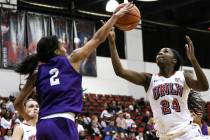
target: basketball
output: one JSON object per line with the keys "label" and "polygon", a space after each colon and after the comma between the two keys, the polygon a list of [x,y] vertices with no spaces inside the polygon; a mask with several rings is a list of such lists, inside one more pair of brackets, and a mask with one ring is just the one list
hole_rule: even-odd
{"label": "basketball", "polygon": [[[132,29],[136,28],[137,24],[138,25],[141,18],[141,15],[139,9],[134,5],[130,12],[126,14],[117,20],[116,24],[114,25],[121,30],[126,31],[132,30]],[[121,5],[118,6],[122,7],[122,3]]]}

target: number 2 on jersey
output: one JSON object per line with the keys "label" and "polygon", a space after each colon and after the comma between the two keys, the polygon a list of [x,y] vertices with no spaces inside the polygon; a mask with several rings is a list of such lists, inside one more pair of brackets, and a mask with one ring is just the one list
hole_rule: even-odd
{"label": "number 2 on jersey", "polygon": [[162,112],[163,113],[161,114],[166,115],[171,113],[171,109],[172,109],[176,111],[176,112],[180,112],[180,106],[178,101],[175,97],[172,102],[171,108],[170,107],[170,103],[166,100],[162,100],[160,103],[160,104],[162,107],[161,106]]}
{"label": "number 2 on jersey", "polygon": [[52,86],[60,84],[60,81],[58,77],[59,71],[57,68],[54,68],[50,70],[49,73],[51,75],[50,80],[50,85]]}

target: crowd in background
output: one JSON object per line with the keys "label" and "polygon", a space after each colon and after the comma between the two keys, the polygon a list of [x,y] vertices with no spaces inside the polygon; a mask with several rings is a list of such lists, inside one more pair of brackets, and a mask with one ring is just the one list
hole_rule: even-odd
{"label": "crowd in background", "polygon": [[[157,140],[156,132],[154,126],[154,121],[149,103],[144,100],[144,98],[137,100],[133,99],[131,103],[125,105],[123,101],[117,101],[113,100],[109,103],[103,101],[100,105],[104,109],[99,113],[93,112],[89,109],[85,110],[80,114],[76,118],[76,122],[79,134],[81,140],[140,140]],[[10,140],[13,132],[13,128],[22,121],[21,115],[19,116],[17,111],[15,111],[13,104],[15,97],[12,96],[8,97],[0,97],[0,110],[1,114],[0,119],[1,119],[0,124],[1,129],[0,134],[0,140]],[[90,101],[84,99],[84,106]],[[91,104],[88,105],[91,106]]]}
{"label": "crowd in background", "polygon": [[15,125],[20,124],[21,121],[23,120],[16,110],[15,111],[13,103],[15,99],[15,97],[11,96],[7,97],[0,97],[0,140],[10,140],[12,136],[13,130],[15,126]]}

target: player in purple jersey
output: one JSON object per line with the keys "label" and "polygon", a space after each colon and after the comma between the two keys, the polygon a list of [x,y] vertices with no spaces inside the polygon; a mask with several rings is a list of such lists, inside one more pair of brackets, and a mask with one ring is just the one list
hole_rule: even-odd
{"label": "player in purple jersey", "polygon": [[[56,36],[43,37],[37,44],[37,54],[32,55],[27,57],[23,62],[16,67],[16,72],[23,74],[30,74],[25,85],[21,91],[21,93],[16,99],[14,103],[17,108],[23,104],[23,100],[29,96],[35,85],[36,87],[40,106],[39,119],[37,125],[37,140],[79,140],[77,129],[74,121],[75,119],[75,115],[82,111],[82,87],[81,89],[82,77],[79,71],[81,62],[91,54],[101,43],[105,41],[110,31],[115,24],[118,19],[127,13],[132,9],[133,5],[132,3],[127,3],[122,7],[117,9],[111,17],[94,35],[92,39],[87,42],[84,46],[75,50],[69,55],[66,54],[66,50],[63,46],[58,40]],[[35,70],[38,65],[38,71],[36,74]]]}

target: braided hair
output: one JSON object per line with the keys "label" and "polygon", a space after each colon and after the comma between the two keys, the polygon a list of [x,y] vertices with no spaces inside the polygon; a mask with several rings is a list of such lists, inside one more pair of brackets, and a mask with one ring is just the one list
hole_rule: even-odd
{"label": "braided hair", "polygon": [[197,91],[191,90],[190,91],[188,98],[188,109],[189,109],[191,113],[193,113],[201,118],[202,118],[202,117],[204,113],[205,108],[205,104],[206,104],[204,100],[201,98],[200,93],[195,92]]}

